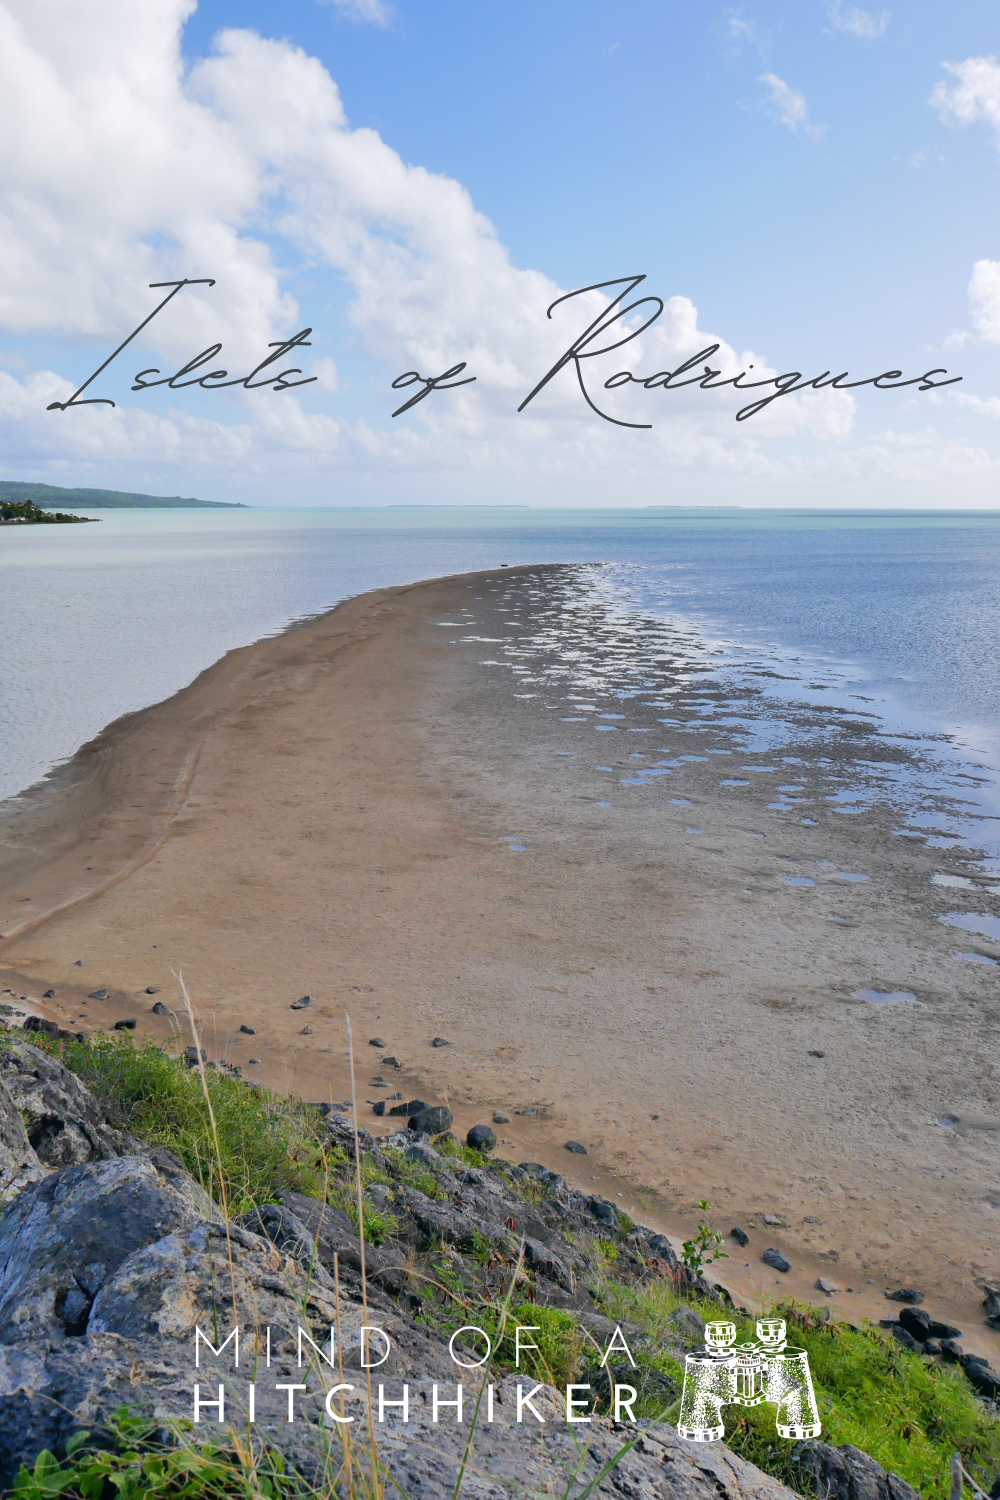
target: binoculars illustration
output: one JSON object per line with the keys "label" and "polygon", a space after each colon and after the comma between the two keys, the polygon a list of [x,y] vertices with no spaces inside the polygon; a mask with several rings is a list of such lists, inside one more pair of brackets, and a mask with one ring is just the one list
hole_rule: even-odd
{"label": "binoculars illustration", "polygon": [[777,1406],[776,1433],[788,1440],[819,1436],[821,1427],[805,1349],[786,1345],[786,1325],[784,1319],[764,1319],[756,1322],[757,1341],[736,1345],[737,1328],[733,1322],[709,1322],[705,1329],[705,1348],[686,1355],[683,1393],[677,1430],[680,1437],[699,1443],[720,1440],[725,1433],[721,1407],[730,1404],[753,1408],[766,1401]]}

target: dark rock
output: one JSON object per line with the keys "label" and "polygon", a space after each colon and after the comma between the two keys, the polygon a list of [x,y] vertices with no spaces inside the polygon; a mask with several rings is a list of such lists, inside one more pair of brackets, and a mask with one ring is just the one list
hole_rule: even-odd
{"label": "dark rock", "polygon": [[955,1363],[959,1363],[963,1357],[964,1352],[959,1344],[953,1339],[945,1339],[941,1340],[941,1352],[943,1357],[946,1362]]}
{"label": "dark rock", "polygon": [[242,1034],[249,1035],[256,1035],[256,1029],[246,1024],[241,1024],[239,1029]]}
{"label": "dark rock", "polygon": [[941,1345],[940,1341],[934,1338],[928,1338],[923,1345],[923,1352],[928,1355],[936,1356],[941,1354]]}
{"label": "dark rock", "polygon": [[891,1337],[905,1349],[911,1352],[920,1352],[923,1344],[913,1336],[900,1324],[891,1330]]}
{"label": "dark rock", "polygon": [[305,995],[290,1005],[290,1009],[296,1011],[302,1010],[310,1006],[311,1002],[311,996]]}
{"label": "dark rock", "polygon": [[1000,1373],[990,1367],[988,1363],[973,1362],[966,1356],[960,1362],[968,1380],[979,1393],[991,1400],[996,1400],[1000,1394]]}
{"label": "dark rock", "polygon": [[493,1112],[492,1120],[494,1124],[501,1124],[510,1123],[510,1116],[499,1110]]}
{"label": "dark rock", "polygon": [[677,1273],[680,1265],[675,1252],[668,1238],[660,1233],[646,1233],[646,1243],[653,1256],[666,1267],[671,1276]]}
{"label": "dark rock", "polygon": [[983,1304],[986,1310],[986,1320],[990,1327],[1000,1328],[1000,1294],[997,1289],[987,1284],[983,1287],[987,1294]]}
{"label": "dark rock", "polygon": [[52,1021],[48,1019],[36,1016],[28,1016],[25,1021],[23,1027],[24,1031],[28,1033],[40,1033],[55,1039],[65,1036],[69,1034]]}
{"label": "dark rock", "polygon": [[153,995],[159,993],[161,987],[153,985],[145,987],[145,993],[148,995]]}
{"label": "dark rock", "polygon": [[452,1045],[449,1041],[441,1037],[436,1037],[432,1039],[431,1046],[435,1048],[440,1048]]}
{"label": "dark rock", "polygon": [[175,1172],[169,1181],[148,1157],[130,1156],[62,1168],[20,1193],[0,1219],[0,1264],[6,1266],[0,1290],[0,1338],[4,1343],[63,1332],[65,1300],[75,1285],[91,1300],[131,1253],[199,1220],[215,1219],[218,1213],[208,1196],[185,1174]]}
{"label": "dark rock", "polygon": [[129,1018],[127,1019],[122,1019],[114,1023],[114,1029],[121,1031],[132,1031],[136,1029],[137,1022],[135,1018]]}
{"label": "dark rock", "polygon": [[408,1103],[399,1104],[391,1106],[389,1110],[389,1115],[394,1116],[409,1116],[410,1108]]}
{"label": "dark rock", "polygon": [[825,1058],[825,1051],[821,1050],[817,1050],[809,1049],[808,1055],[812,1057],[821,1058]]}
{"label": "dark rock", "polygon": [[559,1257],[544,1244],[530,1236],[524,1236],[524,1253],[525,1263],[534,1271],[545,1278],[555,1282],[568,1291],[573,1291],[573,1283],[569,1272]]}
{"label": "dark rock", "polygon": [[313,1107],[317,1109],[322,1116],[325,1117],[331,1113],[332,1107],[330,1104],[324,1101],[314,1103]]}
{"label": "dark rock", "polygon": [[497,1138],[491,1127],[484,1125],[475,1125],[467,1132],[466,1143],[468,1147],[486,1152],[492,1151],[497,1146]]}
{"label": "dark rock", "polygon": [[162,1002],[155,1002],[151,1009],[151,1013],[162,1016],[171,1014],[169,1008]]}
{"label": "dark rock", "polygon": [[667,1317],[666,1321],[670,1326],[678,1331],[685,1342],[690,1345],[703,1345],[705,1338],[705,1321],[692,1307],[681,1305],[673,1310]]}
{"label": "dark rock", "polygon": [[44,992],[43,998],[48,999],[54,998],[56,994],[56,990],[51,988]]}
{"label": "dark rock", "polygon": [[[199,1062],[199,1051],[194,1045],[190,1045],[185,1048],[184,1059],[187,1067],[192,1068],[197,1067]],[[201,1049],[200,1056],[201,1061],[207,1060],[207,1053],[205,1049]],[[259,1059],[250,1059],[251,1062],[255,1061],[259,1061]]]}
{"label": "dark rock", "polygon": [[402,1066],[398,1059],[394,1056],[383,1056],[382,1063],[385,1066],[392,1067],[398,1069]]}
{"label": "dark rock", "polygon": [[430,1106],[410,1115],[409,1128],[425,1132],[432,1136],[440,1134],[449,1129],[453,1123],[453,1116],[451,1110],[446,1106]]}
{"label": "dark rock", "polygon": [[29,1140],[23,1119],[12,1097],[4,1085],[0,1082],[0,1172],[9,1192],[19,1192],[30,1183],[43,1178],[45,1170],[38,1158]]}
{"label": "dark rock", "polygon": [[580,1143],[573,1140],[565,1142],[565,1150],[573,1154],[584,1155],[588,1154],[586,1147]]}
{"label": "dark rock", "polygon": [[310,1025],[304,1026],[299,1033],[301,1035],[312,1035],[312,1029]]}
{"label": "dark rock", "polygon": [[923,1309],[910,1306],[903,1308],[898,1319],[899,1326],[903,1328],[914,1338],[921,1342],[925,1341],[930,1335],[929,1331],[931,1320],[929,1313]]}
{"label": "dark rock", "polygon": [[781,1252],[773,1247],[769,1247],[764,1252],[762,1256],[763,1262],[775,1269],[781,1272],[788,1272],[791,1268],[791,1264]]}
{"label": "dark rock", "polygon": [[895,1474],[888,1473],[873,1459],[861,1450],[849,1444],[836,1448],[816,1440],[810,1440],[799,1448],[798,1464],[807,1472],[814,1476],[816,1493],[827,1496],[827,1500],[920,1500],[919,1493]]}
{"label": "dark rock", "polygon": [[886,1290],[885,1296],[890,1300],[916,1305],[923,1301],[925,1295],[922,1291],[912,1288],[900,1288],[894,1291]]}
{"label": "dark rock", "polygon": [[102,1001],[107,999],[109,992],[107,988],[98,988],[88,994],[90,999]]}
{"label": "dark rock", "polygon": [[380,1117],[385,1115],[385,1101],[376,1101],[373,1106],[373,1114]]}
{"label": "dark rock", "polygon": [[898,1316],[890,1316],[879,1319],[879,1326],[884,1329],[890,1330],[900,1325]]}
{"label": "dark rock", "polygon": [[749,1237],[745,1231],[739,1226],[734,1226],[730,1232],[731,1237],[735,1239],[738,1244],[745,1247],[749,1242]]}
{"label": "dark rock", "polygon": [[380,1037],[374,1037],[369,1040],[369,1045],[382,1050],[387,1045],[384,1039]]}
{"label": "dark rock", "polygon": [[28,1139],[41,1166],[53,1169],[116,1157],[122,1154],[114,1134],[107,1126],[94,1098],[75,1075],[54,1059],[27,1043],[9,1040],[6,1049],[0,1053],[0,1077],[24,1124]]}

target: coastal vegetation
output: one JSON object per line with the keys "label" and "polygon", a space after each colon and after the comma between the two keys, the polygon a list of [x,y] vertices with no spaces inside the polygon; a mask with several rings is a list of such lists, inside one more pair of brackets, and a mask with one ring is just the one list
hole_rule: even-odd
{"label": "coastal vegetation", "polygon": [[[536,1347],[520,1360],[519,1374],[560,1387],[569,1382],[589,1383],[594,1414],[609,1415],[613,1380],[638,1388],[635,1415],[655,1422],[677,1421],[685,1350],[702,1342],[704,1320],[726,1316],[737,1322],[741,1338],[754,1337],[753,1318],[681,1262],[665,1265],[663,1237],[641,1230],[613,1205],[568,1194],[558,1174],[517,1166],[459,1142],[449,1131],[426,1147],[405,1131],[380,1142],[361,1130],[357,1152],[351,1121],[243,1081],[234,1068],[168,1053],[149,1040],[138,1047],[130,1036],[56,1037],[37,1032],[31,1040],[87,1086],[111,1127],[175,1154],[232,1220],[290,1200],[323,1202],[349,1216],[377,1259],[398,1240],[402,1268],[394,1297],[414,1325],[441,1342],[470,1323],[487,1331],[494,1343],[490,1380],[515,1370],[514,1323],[531,1327]],[[859,1326],[831,1320],[827,1309],[785,1301],[773,1309],[788,1325],[790,1341],[807,1349],[827,1445],[852,1445],[931,1500],[947,1500],[956,1454],[966,1477],[965,1500],[989,1492],[1000,1465],[1000,1424],[995,1407],[978,1396],[962,1370],[909,1351],[866,1321]],[[21,1474],[12,1493],[24,1500],[61,1495],[99,1500],[112,1495],[330,1497],[377,1500],[392,1483],[355,1465],[351,1482],[310,1489],[276,1451],[251,1451],[231,1432],[228,1442],[202,1443],[183,1422],[170,1431],[123,1406],[97,1435],[76,1434],[60,1460],[46,1453]],[[573,1293],[555,1306],[541,1271],[545,1247],[534,1240],[530,1267],[524,1239],[490,1237],[488,1224],[461,1227],[461,1212],[452,1207],[456,1177],[491,1184],[510,1209],[509,1225],[521,1215],[533,1225],[549,1210],[577,1270],[567,1279]],[[726,1408],[726,1443],[734,1452],[805,1497],[823,1493],[808,1444],[776,1439],[773,1408]],[[623,1329],[635,1366],[600,1361],[611,1325]],[[438,1232],[406,1241],[415,1199],[428,1206]],[[719,1246],[707,1223],[702,1246],[706,1261]]]}
{"label": "coastal vegetation", "polygon": [[29,500],[19,500],[0,499],[0,524],[33,524],[86,522],[94,518],[43,509]]}

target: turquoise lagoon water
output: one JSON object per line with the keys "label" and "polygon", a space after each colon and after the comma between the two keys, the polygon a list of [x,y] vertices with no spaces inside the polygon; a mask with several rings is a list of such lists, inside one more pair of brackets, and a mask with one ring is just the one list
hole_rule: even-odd
{"label": "turquoise lagoon water", "polygon": [[1000,515],[983,513],[762,511],[731,509],[555,510],[401,507],[380,509],[295,509],[104,511],[99,525],[0,529],[0,797],[31,785],[112,719],[171,694],[224,653],[367,589],[507,563],[559,562],[601,564],[587,574],[611,610],[678,622],[722,670],[752,660],[774,666],[776,694],[801,693],[813,678],[845,698],[860,698],[903,735],[935,738],[950,754],[976,760],[989,783],[1000,753]]}

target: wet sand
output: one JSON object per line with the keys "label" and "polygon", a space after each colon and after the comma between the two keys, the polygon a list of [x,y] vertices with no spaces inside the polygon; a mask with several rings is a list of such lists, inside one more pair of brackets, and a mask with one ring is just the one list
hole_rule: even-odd
{"label": "wet sand", "polygon": [[[898,769],[909,752],[877,741],[872,721],[812,702],[797,707],[799,743],[768,753],[742,728],[757,709],[721,699],[683,641],[652,635],[647,649],[582,599],[572,570],[536,567],[443,580],[362,596],[295,632],[233,652],[169,701],[117,723],[34,795],[7,805],[0,865],[0,978],[15,1000],[77,1030],[137,1016],[138,1035],[169,1036],[173,1022],[150,1015],[152,996],[178,1010],[177,970],[194,995],[209,1056],[239,1064],[245,1075],[320,1101],[349,1098],[344,1013],[352,1018],[360,1097],[447,1098],[462,1130],[504,1109],[503,1154],[542,1161],[675,1235],[689,1233],[703,1196],[719,1229],[740,1222],[752,1238],[715,1269],[740,1300],[808,1294],[819,1273],[837,1282],[836,1311],[885,1315],[884,1286],[918,1284],[932,1309],[962,1326],[966,1348],[997,1355],[1000,1338],[983,1325],[981,1281],[998,1278],[1000,1104],[996,1080],[997,967],[957,960],[959,951],[1000,957],[1000,943],[942,925],[942,913],[996,911],[990,889],[933,886],[931,875],[961,868],[956,851],[897,836],[898,813],[876,797],[860,816],[845,815],[830,788],[879,763]],[[404,1066],[373,1089],[383,1052],[367,1045],[377,1035]],[[781,1277],[759,1261],[769,1244],[785,1250],[794,1271]],[[916,1003],[867,1004],[857,990],[913,993]],[[565,1152],[568,1138],[586,1144],[586,1158]],[[361,1123],[380,1128],[362,1101]]]}

